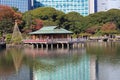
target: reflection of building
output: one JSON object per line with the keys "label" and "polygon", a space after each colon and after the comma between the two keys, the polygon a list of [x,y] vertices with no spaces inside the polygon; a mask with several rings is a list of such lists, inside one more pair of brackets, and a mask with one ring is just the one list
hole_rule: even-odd
{"label": "reflection of building", "polygon": [[31,0],[0,0],[0,4],[3,5],[5,5],[18,8],[19,10],[19,11],[23,12],[27,11],[31,9]]}
{"label": "reflection of building", "polygon": [[97,69],[96,60],[96,56],[91,56],[90,61],[90,80],[97,80],[96,77],[97,79],[97,74],[96,73]]}
{"label": "reflection of building", "polygon": [[120,4],[120,0],[95,0],[96,5],[95,3],[96,8],[96,12],[103,11],[107,11],[107,10],[115,8],[116,9],[120,9],[120,5],[118,4]]}
{"label": "reflection of building", "polygon": [[89,14],[94,12],[94,0],[34,0],[34,8],[40,7],[44,6],[43,7],[45,6],[50,7],[56,8],[54,9],[60,10],[66,13],[74,11],[79,13],[84,16],[89,15]]}
{"label": "reflection of building", "polygon": [[58,50],[43,50],[33,49],[33,51],[29,50],[28,50],[24,52],[28,55],[31,55],[32,54],[34,58],[39,56],[40,58],[39,60],[41,64],[42,63],[46,64],[45,63],[47,64],[45,65],[49,64],[48,66],[48,68],[50,64],[51,65],[55,66],[55,67],[51,69],[51,68],[44,69],[44,70],[40,68],[41,69],[33,70],[33,74],[34,80],[45,80],[43,79],[48,80],[97,80],[96,77],[97,77],[96,70],[98,71],[97,69],[96,60],[96,56],[90,56],[86,55],[86,51],[85,48],[81,48],[79,49],[67,50],[62,49]]}
{"label": "reflection of building", "polygon": [[34,49],[26,48],[25,47],[24,52],[27,56],[38,57],[36,56],[45,57],[55,57],[53,56],[63,57],[63,54],[65,56],[69,56],[71,54],[72,56],[73,52],[75,54],[81,55],[85,53],[86,51],[86,49],[84,48],[77,49],[79,48],[75,49],[55,49],[53,50],[49,49],[51,50],[43,49]]}
{"label": "reflection of building", "polygon": [[[70,64],[69,62],[71,61],[71,57],[70,60],[64,61],[65,64],[63,66],[62,63],[58,67],[56,64],[55,70],[50,72],[51,71],[43,70],[34,70],[33,72],[34,80],[96,80],[96,66],[95,62],[96,62],[95,58],[87,56],[88,55],[81,55],[80,59],[78,59],[78,61],[74,63],[74,62],[73,60]],[[48,63],[51,62],[52,58],[50,61],[50,58],[48,62],[47,60]],[[57,63],[59,64],[58,58],[57,60],[58,61]],[[92,60],[90,59],[93,58]]]}
{"label": "reflection of building", "polygon": [[44,70],[45,71],[39,70],[33,72],[33,77],[34,75],[35,80],[90,80],[90,71],[89,66],[90,62],[89,61],[89,57],[85,56],[81,56],[83,57],[76,63],[71,64],[73,63],[69,63],[69,61],[63,62],[66,64],[64,65],[61,64],[61,66],[58,62],[59,66],[56,65],[55,71],[48,72],[46,69],[46,71]]}

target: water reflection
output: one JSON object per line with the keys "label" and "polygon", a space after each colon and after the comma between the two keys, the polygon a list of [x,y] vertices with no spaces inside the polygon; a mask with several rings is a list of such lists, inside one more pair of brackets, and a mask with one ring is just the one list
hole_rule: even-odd
{"label": "water reflection", "polygon": [[30,80],[30,76],[29,75],[25,75],[28,74],[30,73],[30,70],[28,69],[26,65],[22,64],[23,62],[23,54],[22,54],[20,49],[15,49],[9,48],[11,49],[8,49],[5,51],[1,53],[0,60],[0,80]]}
{"label": "water reflection", "polygon": [[6,50],[1,51],[0,54],[0,80],[118,80],[120,79],[119,75],[120,71],[120,57],[119,53],[120,43],[97,43],[93,42],[95,43],[88,43],[87,42],[86,47],[77,49],[62,49],[56,50],[58,49],[52,50],[41,49],[21,48],[10,48]]}
{"label": "water reflection", "polygon": [[[58,50],[49,50],[47,53],[46,50],[41,50],[33,49],[36,50],[32,52],[36,52],[33,58],[37,61],[39,62],[38,64],[34,65],[33,66],[33,75],[35,80],[89,80],[90,78],[90,60],[89,56],[87,56],[84,48],[80,48],[82,49],[66,50],[62,50],[64,49]],[[25,52],[28,56],[29,54],[31,55],[32,53],[29,53],[32,51],[26,50],[25,51]],[[44,68],[40,67],[42,66],[38,66],[37,67],[36,69],[36,65],[39,65],[40,62]]]}
{"label": "water reflection", "polygon": [[97,61],[96,64],[96,74],[97,80],[119,80],[120,78],[119,73],[120,75],[120,43],[116,42],[112,42],[106,43],[107,42],[103,43],[91,43],[87,44],[86,52],[91,55],[96,55],[97,60],[95,61]]}

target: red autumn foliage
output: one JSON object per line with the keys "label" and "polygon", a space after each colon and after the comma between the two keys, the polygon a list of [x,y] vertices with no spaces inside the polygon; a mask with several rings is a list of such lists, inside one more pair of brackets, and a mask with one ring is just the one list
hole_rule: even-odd
{"label": "red autumn foliage", "polygon": [[4,19],[4,18],[8,19],[12,19],[13,21],[18,19],[19,20],[23,19],[22,18],[22,14],[14,11],[11,7],[2,5],[0,5],[0,20]]}
{"label": "red autumn foliage", "polygon": [[4,18],[11,18],[13,16],[14,12],[14,10],[11,10],[13,9],[7,6],[0,5],[0,20],[2,20]]}
{"label": "red autumn foliage", "polygon": [[32,29],[33,27],[36,31],[37,30],[43,27],[43,21],[39,19],[34,19],[33,22],[34,20],[34,25],[32,25]]}
{"label": "red autumn foliage", "polygon": [[86,29],[85,33],[86,31],[86,33],[95,34],[96,30],[100,29],[99,28],[98,26],[93,26],[95,27],[91,27],[87,29]]}
{"label": "red autumn foliage", "polygon": [[116,30],[117,29],[116,25],[112,22],[109,22],[105,24],[101,27],[102,32],[103,31],[109,31]]}

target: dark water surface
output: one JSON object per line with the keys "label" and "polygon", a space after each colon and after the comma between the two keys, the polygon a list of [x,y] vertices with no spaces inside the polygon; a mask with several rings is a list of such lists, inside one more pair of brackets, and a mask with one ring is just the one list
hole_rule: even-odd
{"label": "dark water surface", "polygon": [[109,43],[101,42],[97,43],[93,42],[89,43],[86,44],[86,45],[79,48],[71,49],[57,49],[51,50],[41,49],[21,48],[8,48],[5,50],[1,50],[0,53],[0,80],[120,80],[120,43],[118,42],[107,42]]}

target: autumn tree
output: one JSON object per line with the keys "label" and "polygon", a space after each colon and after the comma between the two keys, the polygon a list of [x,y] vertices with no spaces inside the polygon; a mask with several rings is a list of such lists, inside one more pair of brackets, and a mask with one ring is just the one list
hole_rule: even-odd
{"label": "autumn tree", "polygon": [[43,21],[39,19],[34,19],[33,22],[32,28],[34,31],[39,29],[43,27]]}
{"label": "autumn tree", "polygon": [[4,32],[7,33],[12,32],[15,21],[16,20],[18,20],[18,23],[21,23],[22,15],[21,13],[15,12],[12,8],[8,6],[0,5],[0,32]]}
{"label": "autumn tree", "polygon": [[113,33],[117,33],[117,29],[116,25],[112,22],[109,22],[105,24],[101,27],[101,32],[104,33],[109,34]]}
{"label": "autumn tree", "polygon": [[92,26],[94,27],[87,28],[85,31],[86,33],[93,34],[97,33],[98,30],[99,32],[100,27],[96,26]]}

